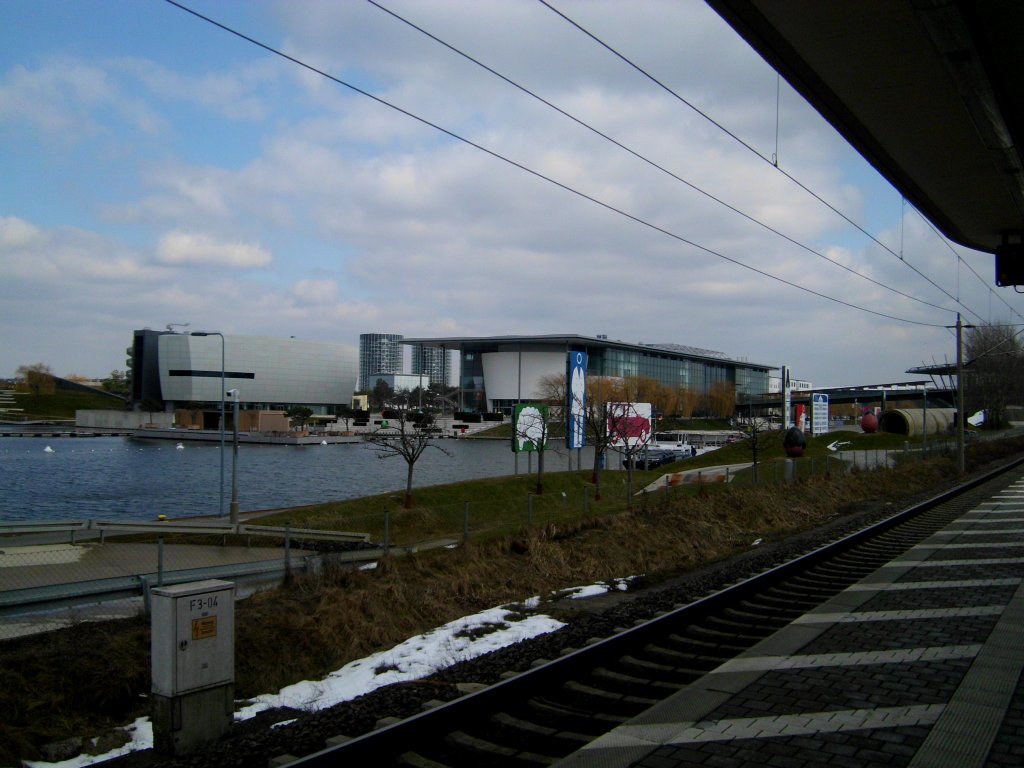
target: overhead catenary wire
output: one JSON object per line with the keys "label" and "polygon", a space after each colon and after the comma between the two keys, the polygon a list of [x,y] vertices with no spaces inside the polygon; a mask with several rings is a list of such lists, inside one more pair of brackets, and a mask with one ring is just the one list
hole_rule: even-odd
{"label": "overhead catenary wire", "polygon": [[786,178],[859,231],[883,249],[898,259],[923,279],[960,306],[959,299],[943,288],[930,277],[902,259],[900,255],[857,222],[819,194],[782,168],[775,160],[769,158],[705,112],[566,14],[545,0],[537,1],[663,90],[679,101],[726,135],[760,159],[774,168]]}
{"label": "overhead catenary wire", "polygon": [[668,237],[759,275],[816,297],[871,315],[898,322],[926,327],[943,328],[943,324],[905,318],[865,307],[809,288],[738,260],[614,206],[531,168],[467,138],[344,80],[184,5],[176,0],[164,0],[170,5],[268,52],[353,91],[462,143],[572,194]]}
{"label": "overhead catenary wire", "polygon": [[[967,262],[950,242],[935,226],[932,222],[925,217],[922,213],[912,206],[912,208],[919,218],[930,228],[933,233],[957,258],[959,263],[963,264],[975,277],[984,286],[988,289],[990,297],[994,295],[1005,305],[1008,310],[1018,317],[1024,320],[1024,316],[1001,296],[993,290],[981,275]],[[980,319],[980,315],[972,311],[973,314]]]}
{"label": "overhead catenary wire", "polygon": [[839,261],[790,236],[714,195],[611,136],[491,67],[375,0],[367,0],[368,3],[467,60],[577,124],[652,167],[734,213],[805,251],[881,288],[908,299],[942,311],[953,311],[948,308],[905,292],[862,273]]}

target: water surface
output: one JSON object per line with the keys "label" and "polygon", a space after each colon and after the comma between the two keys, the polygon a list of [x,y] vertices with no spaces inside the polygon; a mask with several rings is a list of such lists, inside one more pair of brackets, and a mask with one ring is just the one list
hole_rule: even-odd
{"label": "water surface", "polygon": [[[220,507],[219,483],[221,454],[219,443],[192,443],[177,451],[173,441],[109,437],[85,438],[0,437],[0,517],[2,521],[82,519],[154,519],[161,514],[173,517],[219,514]],[[407,464],[400,457],[381,459],[372,445],[358,444],[299,446],[239,445],[237,466],[239,507],[243,511],[296,506],[404,490]],[[436,443],[451,455],[429,447],[415,465],[414,487],[515,473],[514,457],[507,441],[477,440],[441,440]],[[565,448],[546,452],[545,470],[558,471],[568,468]],[[230,503],[232,454],[230,443],[224,453],[224,512]],[[528,465],[526,455],[519,455],[519,472],[526,473]],[[583,449],[583,464],[589,467],[593,454]]]}

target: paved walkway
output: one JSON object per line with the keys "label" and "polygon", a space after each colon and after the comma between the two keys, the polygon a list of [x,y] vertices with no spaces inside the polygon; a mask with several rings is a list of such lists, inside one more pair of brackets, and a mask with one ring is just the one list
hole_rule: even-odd
{"label": "paved walkway", "polygon": [[1019,481],[901,557],[660,704],[557,764],[566,768],[678,768],[684,766],[716,766],[723,768],[842,766],[846,768],[994,768],[1024,765],[1024,585],[1024,479]]}
{"label": "paved walkway", "polygon": [[[158,570],[158,546],[154,543],[128,543],[108,541],[103,545],[90,543],[81,545],[61,544],[15,547],[0,547],[0,591],[38,587],[152,573]],[[284,549],[280,547],[231,547],[166,544],[163,553],[164,571],[173,571],[272,560],[284,560]]]}

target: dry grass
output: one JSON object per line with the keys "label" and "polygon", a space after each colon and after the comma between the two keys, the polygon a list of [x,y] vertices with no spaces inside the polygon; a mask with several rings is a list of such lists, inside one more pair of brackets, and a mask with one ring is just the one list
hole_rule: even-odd
{"label": "dry grass", "polygon": [[[778,539],[865,505],[878,505],[924,490],[953,477],[952,462],[940,459],[892,471],[834,476],[777,488],[710,488],[696,496],[652,497],[631,512],[549,524],[461,547],[384,560],[375,571],[331,570],[321,576],[296,578],[289,588],[267,590],[236,605],[236,693],[240,698],[276,689],[302,679],[317,678],[347,663],[468,613],[567,587],[643,573],[651,579],[674,574],[748,550],[754,539]],[[85,625],[43,636],[0,642],[0,765],[10,765],[22,758],[38,758],[39,745],[73,735],[94,734],[146,712],[149,673],[148,622],[144,619],[100,625]],[[429,511],[412,512],[429,518]]]}

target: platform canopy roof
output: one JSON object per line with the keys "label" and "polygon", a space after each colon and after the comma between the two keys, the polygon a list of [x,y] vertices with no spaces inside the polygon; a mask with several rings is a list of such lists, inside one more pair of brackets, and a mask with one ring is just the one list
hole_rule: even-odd
{"label": "platform canopy roof", "polygon": [[[706,0],[732,26],[884,176],[952,241],[993,254],[1005,243],[1019,243],[1024,229],[1024,173],[1020,151],[1024,127],[1024,3],[1014,0]],[[1012,257],[1024,263],[1024,253],[1011,250]]]}

